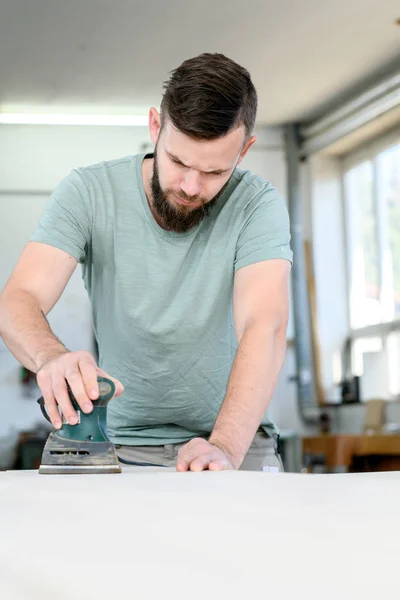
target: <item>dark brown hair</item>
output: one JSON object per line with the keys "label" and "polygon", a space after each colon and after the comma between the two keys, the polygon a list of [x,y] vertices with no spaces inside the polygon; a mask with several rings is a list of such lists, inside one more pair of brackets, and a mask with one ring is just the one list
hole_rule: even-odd
{"label": "dark brown hair", "polygon": [[183,62],[178,68],[173,71],[169,80],[164,83],[164,93],[161,104],[161,118],[163,124],[166,116],[170,118],[174,126],[181,132],[192,138],[200,140],[212,140],[223,136],[240,125],[244,124],[246,133],[246,139],[251,135],[255,121],[257,109],[257,94],[248,71],[222,54],[205,53]]}

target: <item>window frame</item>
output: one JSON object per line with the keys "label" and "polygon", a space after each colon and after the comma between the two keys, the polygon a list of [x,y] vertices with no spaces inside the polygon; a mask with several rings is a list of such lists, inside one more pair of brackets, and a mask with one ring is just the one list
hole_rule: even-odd
{"label": "window frame", "polygon": [[[345,176],[348,171],[366,161],[371,161],[373,169],[373,199],[377,221],[377,231],[378,235],[377,239],[379,272],[381,285],[385,285],[382,275],[382,249],[381,228],[382,211],[379,205],[378,199],[377,174],[377,156],[382,152],[400,144],[400,125],[389,133],[378,137],[367,144],[349,152],[341,158],[341,173],[342,207],[344,219],[345,233],[346,278],[347,296],[348,318],[350,333],[350,337],[354,340],[361,338],[376,336],[386,338],[391,332],[400,331],[400,318],[397,318],[372,325],[356,328],[351,327],[350,312],[350,291],[351,287],[350,276],[349,238],[348,223],[348,208],[345,185]],[[386,339],[383,339],[383,343],[386,344]]]}
{"label": "window frame", "polygon": [[[379,200],[377,165],[377,159],[379,154],[400,144],[400,125],[387,133],[382,135],[342,156],[340,160],[342,205],[342,213],[345,232],[345,254],[346,266],[345,273],[347,293],[347,310],[349,329],[349,336],[352,343],[352,365],[358,363],[355,348],[357,341],[368,338],[380,338],[384,354],[388,357],[390,335],[400,332],[400,317],[395,317],[389,320],[383,320],[379,323],[356,328],[351,326],[351,269],[349,219],[349,207],[347,195],[345,178],[348,171],[366,161],[371,161],[373,173],[373,202],[376,219],[378,261],[379,277],[381,293],[380,298],[380,304],[382,311],[382,319],[385,319],[383,298],[387,285],[383,270],[383,262],[382,258],[385,245],[389,243],[388,239],[384,240],[385,233],[382,224],[386,217],[385,208],[380,205]],[[388,400],[398,400],[400,395],[389,391],[392,386],[388,383],[388,394],[384,394]],[[390,371],[390,365],[387,357],[386,373],[388,382],[392,379],[393,375]]]}

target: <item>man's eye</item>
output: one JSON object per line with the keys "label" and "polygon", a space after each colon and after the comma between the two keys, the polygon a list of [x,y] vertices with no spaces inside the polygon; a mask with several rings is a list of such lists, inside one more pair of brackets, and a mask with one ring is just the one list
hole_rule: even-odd
{"label": "man's eye", "polygon": [[[177,165],[182,167],[185,168],[185,166],[178,160],[171,157],[170,158],[171,162],[172,162]],[[208,172],[210,173],[205,173],[206,175],[211,176],[220,176],[224,173],[220,172]]]}

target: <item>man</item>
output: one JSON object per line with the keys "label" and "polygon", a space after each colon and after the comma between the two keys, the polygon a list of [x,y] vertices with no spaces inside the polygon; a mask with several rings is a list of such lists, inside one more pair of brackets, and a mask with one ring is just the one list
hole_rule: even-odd
{"label": "man", "polygon": [[[78,421],[67,394],[67,381],[83,412],[90,412],[98,395],[97,374],[107,374],[115,380],[117,393],[108,410],[108,429],[122,462],[174,466],[180,471],[192,471],[247,468],[259,470],[282,469],[276,446],[277,431],[265,415],[284,358],[288,309],[288,279],[292,257],[287,209],[272,184],[237,167],[256,139],[252,134],[258,99],[248,71],[221,54],[204,54],[183,63],[166,83],[160,113],[153,107],[149,115],[149,133],[155,146],[154,154],[133,156],[73,171],[56,189],[0,298],[0,334],[17,359],[35,373],[54,427],[60,427],[59,407],[70,424]],[[84,281],[92,304],[94,329],[99,349],[99,365],[88,352],[68,350],[51,332],[45,317],[55,304],[79,261],[82,265]]]}

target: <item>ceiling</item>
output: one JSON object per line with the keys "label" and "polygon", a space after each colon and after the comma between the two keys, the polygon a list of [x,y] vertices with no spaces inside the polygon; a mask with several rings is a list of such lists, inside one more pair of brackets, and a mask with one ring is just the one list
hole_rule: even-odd
{"label": "ceiling", "polygon": [[318,116],[358,89],[400,66],[400,26],[394,23],[400,16],[400,0],[65,0],[0,0],[0,111],[78,112],[146,114],[150,105],[159,106],[163,83],[168,77],[168,73],[186,59],[203,52],[222,52],[246,67],[251,73],[259,95],[258,123],[271,125],[294,121],[307,121]]}

